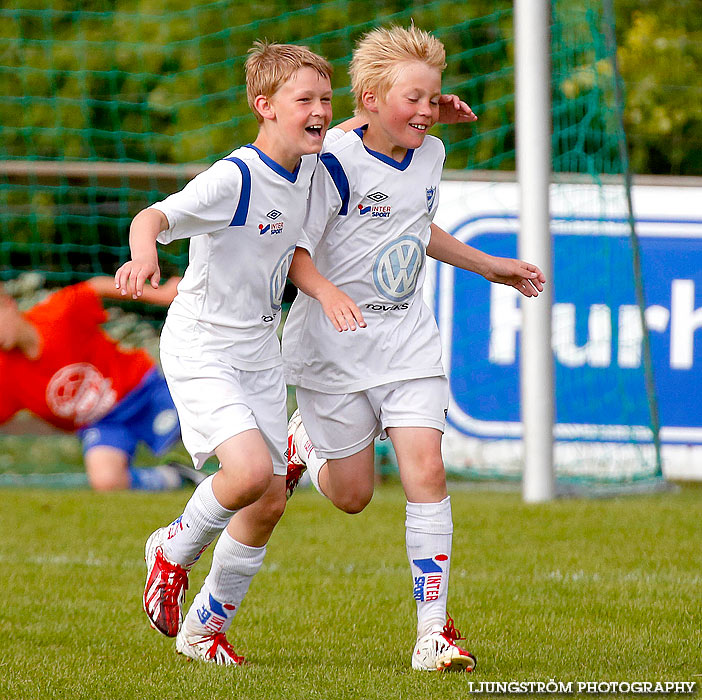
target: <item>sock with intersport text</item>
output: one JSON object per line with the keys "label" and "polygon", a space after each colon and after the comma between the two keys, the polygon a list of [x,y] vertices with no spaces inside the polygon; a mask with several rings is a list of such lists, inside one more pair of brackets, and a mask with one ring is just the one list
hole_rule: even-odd
{"label": "sock with intersport text", "polygon": [[437,503],[418,503],[406,502],[406,547],[413,580],[413,594],[417,607],[417,639],[431,632],[440,631],[445,626],[453,527],[450,500],[449,496]]}
{"label": "sock with intersport text", "polygon": [[215,547],[211,569],[200,591],[195,597],[186,618],[188,632],[198,634],[207,634],[226,633],[246,594],[253,578],[261,567],[265,556],[266,547],[253,547],[240,543],[224,531],[221,535]]}
{"label": "sock with intersport text", "polygon": [[194,491],[182,514],[168,526],[167,536],[163,546],[163,554],[169,560],[187,568],[192,566],[211,542],[225,529],[230,519],[237,511],[224,508],[217,500],[212,489],[213,475],[204,480]]}

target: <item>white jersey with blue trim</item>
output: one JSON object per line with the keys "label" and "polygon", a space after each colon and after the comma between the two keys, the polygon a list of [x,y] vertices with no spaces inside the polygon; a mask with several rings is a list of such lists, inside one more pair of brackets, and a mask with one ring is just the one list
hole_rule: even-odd
{"label": "white jersey with blue trim", "polygon": [[280,344],[276,334],[287,273],[297,242],[301,235],[311,177],[317,161],[317,155],[303,156],[297,170],[292,174],[253,146],[249,145],[238,149],[197,176],[180,191],[152,206],[165,214],[170,227],[157,237],[160,244],[189,237],[189,263],[168,314],[161,338],[161,349],[172,354],[192,356],[215,350],[236,368],[247,370],[267,369],[281,364]]}
{"label": "white jersey with blue trim", "polygon": [[440,338],[434,316],[422,298],[426,250],[430,236],[430,225],[437,207],[438,191],[445,153],[442,141],[428,135],[419,149],[409,151],[401,163],[364,147],[361,130],[355,130],[329,146],[322,155],[312,180],[308,211],[304,227],[306,237],[297,244],[309,250],[320,273],[345,292],[359,305],[368,327],[341,333],[335,330],[316,301],[299,292],[286,321],[283,336],[283,356],[288,383],[326,393],[351,393],[394,381],[443,375]]}

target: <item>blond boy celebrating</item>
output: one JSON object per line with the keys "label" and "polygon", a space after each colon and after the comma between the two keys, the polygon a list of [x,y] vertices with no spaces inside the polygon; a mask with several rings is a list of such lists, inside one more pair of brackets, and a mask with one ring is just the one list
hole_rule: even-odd
{"label": "blond boy celebrating", "polygon": [[[256,43],[246,63],[247,97],[260,126],[255,143],[238,149],[190,182],[183,190],[137,214],[130,229],[131,260],[118,270],[115,281],[122,294],[141,295],[147,279],[156,288],[160,277],[156,243],[191,237],[189,264],[167,317],[161,340],[162,365],[180,418],[183,441],[198,468],[214,453],[222,468],[198,486],[179,518],[152,533],[146,545],[147,579],[142,603],[153,627],[168,636],[176,636],[176,650],[189,657],[225,665],[244,662],[224,636],[264,558],[268,540],[285,507],[286,394],[277,332],[285,278],[302,228],[311,178],[331,116],[331,65],[305,47]],[[309,287],[303,273],[296,280],[306,293],[318,299],[337,330],[354,329],[363,319],[351,299],[317,276]],[[204,550],[219,534],[210,572],[184,620],[181,609],[190,569]]]}
{"label": "blond boy celebrating", "polygon": [[406,498],[406,545],[417,609],[417,635],[411,666],[420,670],[473,670],[476,658],[455,643],[461,638],[446,611],[453,525],[440,443],[448,407],[448,387],[441,360],[440,336],[432,313],[422,299],[425,254],[483,275],[489,280],[511,285],[527,296],[537,296],[545,280],[537,267],[519,261],[492,257],[459,242],[431,223],[435,212],[444,157],[443,143],[425,132],[439,119],[445,51],[440,41],[417,28],[374,29],[359,42],[349,69],[358,113],[366,118],[367,126],[349,132],[328,147],[313,178],[304,238],[297,250],[289,273],[292,280],[322,275],[354,299],[363,312],[367,326],[341,340],[330,332],[309,296],[301,293],[293,304],[283,333],[283,354],[288,382],[297,385],[298,411],[289,424],[289,493],[294,488],[306,463],[314,486],[345,512],[358,513],[371,501],[374,485],[374,438],[389,436],[395,449]]}

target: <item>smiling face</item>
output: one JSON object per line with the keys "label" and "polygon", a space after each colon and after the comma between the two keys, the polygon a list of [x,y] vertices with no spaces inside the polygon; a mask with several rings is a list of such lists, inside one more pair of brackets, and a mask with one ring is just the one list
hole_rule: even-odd
{"label": "smiling face", "polygon": [[441,70],[419,61],[412,61],[401,64],[398,68],[395,82],[383,98],[370,90],[363,94],[363,106],[369,117],[369,126],[363,141],[369,148],[376,150],[397,160],[402,160],[408,149],[415,149],[422,145],[427,130],[437,122],[439,115],[439,98],[441,94]]}
{"label": "smiling face", "polygon": [[301,155],[320,153],[326,132],[332,117],[332,91],[329,78],[322,75],[312,67],[303,67],[298,70],[270,97],[258,96],[254,105],[263,119],[259,136],[254,144],[281,165],[291,170],[295,168]]}

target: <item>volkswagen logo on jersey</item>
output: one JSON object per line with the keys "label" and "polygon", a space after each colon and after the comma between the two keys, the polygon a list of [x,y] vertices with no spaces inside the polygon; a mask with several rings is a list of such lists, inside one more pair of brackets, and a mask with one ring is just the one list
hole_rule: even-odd
{"label": "volkswagen logo on jersey", "polygon": [[415,290],[419,273],[424,263],[425,251],[421,240],[415,236],[405,235],[386,245],[379,253],[374,264],[373,273],[374,283],[379,293],[388,300],[395,302],[400,302],[411,296]]}
{"label": "volkswagen logo on jersey", "polygon": [[414,583],[413,596],[419,602],[438,600],[440,589],[444,574],[443,564],[448,561],[448,556],[444,554],[438,554],[431,558],[411,560],[413,565],[419,570],[419,575],[414,575]]}
{"label": "volkswagen logo on jersey", "polygon": [[436,199],[436,194],[437,190],[436,186],[426,188],[426,196],[427,208],[429,212],[431,212],[435,203]]}
{"label": "volkswagen logo on jersey", "polygon": [[276,265],[270,280],[270,297],[271,307],[275,312],[281,309],[286,280],[289,267],[295,250],[295,246],[291,246],[282,256]]}

